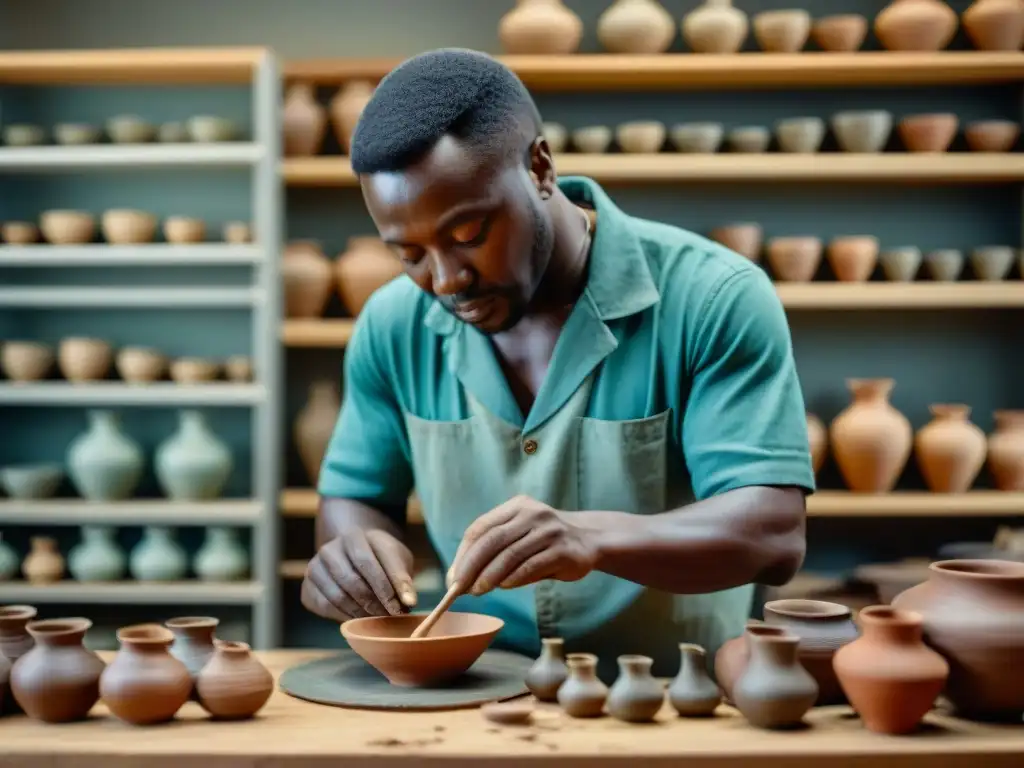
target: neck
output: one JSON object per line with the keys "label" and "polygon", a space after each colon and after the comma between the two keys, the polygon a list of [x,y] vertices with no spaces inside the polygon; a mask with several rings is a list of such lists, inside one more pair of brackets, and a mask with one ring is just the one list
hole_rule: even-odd
{"label": "neck", "polygon": [[539,288],[531,305],[531,314],[544,314],[563,311],[577,301],[584,288],[591,247],[592,234],[588,234],[583,213],[588,217],[591,233],[595,226],[595,213],[578,207],[557,187],[548,202],[554,228],[554,244],[551,258]]}

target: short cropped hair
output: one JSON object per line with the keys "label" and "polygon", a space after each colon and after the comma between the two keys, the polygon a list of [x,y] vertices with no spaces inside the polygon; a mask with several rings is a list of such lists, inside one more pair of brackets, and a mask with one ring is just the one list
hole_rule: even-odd
{"label": "short cropped hair", "polygon": [[350,156],[353,170],[359,175],[403,170],[421,159],[447,134],[491,157],[521,153],[525,162],[528,146],[541,131],[541,121],[536,105],[522,81],[507,67],[492,57],[476,51],[449,48],[430,51],[408,59],[382,79],[362,113],[351,139]]}

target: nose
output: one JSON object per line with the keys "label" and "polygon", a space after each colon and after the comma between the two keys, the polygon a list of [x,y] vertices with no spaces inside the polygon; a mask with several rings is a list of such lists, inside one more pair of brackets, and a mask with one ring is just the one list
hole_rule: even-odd
{"label": "nose", "polygon": [[431,286],[433,294],[448,296],[459,294],[467,290],[472,285],[472,275],[468,269],[462,262],[448,254],[440,251],[435,251],[430,254],[431,270]]}

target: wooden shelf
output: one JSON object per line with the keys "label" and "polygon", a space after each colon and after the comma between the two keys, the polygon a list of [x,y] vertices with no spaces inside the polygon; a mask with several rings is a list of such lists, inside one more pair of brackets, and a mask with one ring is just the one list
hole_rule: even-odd
{"label": "wooden shelf", "polygon": [[226,167],[246,167],[258,162],[264,157],[264,148],[258,144],[243,142],[219,142],[187,144],[101,144],[77,146],[0,147],[0,169],[11,172],[55,173],[75,169],[114,169],[133,171],[160,168]]}
{"label": "wooden shelf", "polygon": [[281,339],[284,346],[297,347],[334,348],[344,347],[350,339],[354,329],[355,321],[351,319],[306,319],[298,320],[292,319],[284,322],[281,332]]}
{"label": "wooden shelf", "polygon": [[[315,490],[300,488],[284,489],[280,496],[279,505],[282,516],[296,518],[314,518],[318,511],[318,496]],[[421,506],[415,497],[411,497],[407,509],[407,521],[411,524],[419,524],[423,522]]]}
{"label": "wooden shelf", "polygon": [[26,603],[32,605],[47,603],[148,605],[167,604],[221,605],[248,605],[258,601],[263,587],[257,582],[238,582],[216,583],[195,581],[153,582],[120,581],[116,582],[79,582],[67,580],[47,585],[35,585],[19,581],[0,583],[0,604]]}
{"label": "wooden shelf", "polygon": [[[939,154],[892,152],[873,154],[839,153],[800,154],[780,153],[726,153],[708,154],[663,152],[648,154],[560,154],[555,161],[561,175],[585,175],[605,184],[646,183],[768,182],[806,181],[811,182],[871,182],[944,184],[1024,181],[1024,153],[951,153]],[[357,183],[348,159],[342,155],[282,160],[282,175],[287,185],[311,187],[354,187]]]}
{"label": "wooden shelf", "polygon": [[996,516],[1024,516],[1024,492],[1020,493],[982,490],[959,494],[950,494],[923,492],[896,492],[889,494],[863,494],[840,491],[822,491],[808,498],[808,516],[819,517],[973,517]]}
{"label": "wooden shelf", "polygon": [[[527,86],[535,91],[599,91],[647,89],[656,90],[694,90],[732,88],[880,86],[997,83],[1024,80],[1024,54],[1013,52],[885,52],[768,54],[756,52],[727,55],[706,55],[687,53],[648,55],[584,54],[560,56],[507,56],[498,58],[517,73]],[[394,58],[327,58],[294,60],[284,64],[285,79],[332,85],[355,79],[378,80],[402,61]]]}
{"label": "wooden shelf", "polygon": [[179,502],[160,499],[150,499],[115,502],[94,502],[78,499],[16,500],[4,499],[0,501],[0,523],[10,525],[104,525],[127,526],[155,525],[190,526],[221,525],[256,525],[260,519],[261,505],[259,501],[244,499],[229,499],[205,502]]}
{"label": "wooden shelf", "polygon": [[131,383],[116,381],[73,383],[62,381],[41,381],[43,382],[0,383],[0,405],[78,406],[104,404],[122,406],[168,405],[236,406],[240,407],[258,404],[266,399],[266,387],[260,384],[221,382],[182,384],[171,382]]}
{"label": "wooden shelf", "polygon": [[1024,307],[1024,280],[1010,280],[1005,282],[981,282],[967,281],[951,283],[931,282],[898,283],[884,282],[856,283],[827,282],[797,283],[776,283],[776,289],[784,306],[791,310],[819,309],[824,310],[868,309],[947,309]]}

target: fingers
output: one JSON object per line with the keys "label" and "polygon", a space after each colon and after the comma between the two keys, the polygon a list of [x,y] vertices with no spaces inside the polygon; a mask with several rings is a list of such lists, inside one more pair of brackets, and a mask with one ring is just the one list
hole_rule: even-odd
{"label": "fingers", "polygon": [[351,564],[361,577],[363,582],[372,594],[375,603],[384,610],[386,614],[397,615],[403,612],[403,606],[399,600],[389,577],[378,558],[369,536],[347,538],[344,543]]}
{"label": "fingers", "polygon": [[519,506],[517,497],[497,507],[478,518],[467,528],[461,540],[460,544],[452,561],[452,565],[447,574],[446,583],[450,587],[455,576],[460,570],[461,562],[466,552],[479,540],[495,527],[502,525],[514,519]]}
{"label": "fingers", "polygon": [[399,610],[394,613],[401,612],[401,606],[408,608],[414,607],[417,602],[417,596],[410,573],[413,563],[412,554],[405,545],[389,536],[377,536],[369,535],[368,539],[379,563],[386,573],[392,587],[401,602]]}
{"label": "fingers", "polygon": [[510,589],[525,586],[546,579],[554,577],[557,571],[560,556],[556,551],[549,549],[542,549],[522,563],[499,583],[501,589]]}
{"label": "fingers", "polygon": [[381,616],[389,614],[356,568],[349,560],[349,546],[341,540],[336,540],[321,548],[319,558],[328,572],[331,580],[360,607],[359,615],[373,616]]}
{"label": "fingers", "polygon": [[543,531],[529,530],[524,536],[500,551],[486,563],[468,591],[474,595],[481,595],[500,585],[526,562],[548,547],[550,536]]}
{"label": "fingers", "polygon": [[322,617],[342,623],[353,617],[353,614],[343,611],[330,599],[324,593],[324,589],[319,585],[326,580],[331,581],[325,573],[315,574],[313,569],[320,564],[318,560],[314,559],[307,570],[306,576],[303,581],[301,589],[301,602],[304,607],[311,612]]}
{"label": "fingers", "polygon": [[465,551],[460,561],[456,564],[455,579],[467,588],[475,584],[485,568],[524,538],[530,534],[530,528],[520,520],[514,520],[508,523],[492,528],[485,533],[469,548]]}

